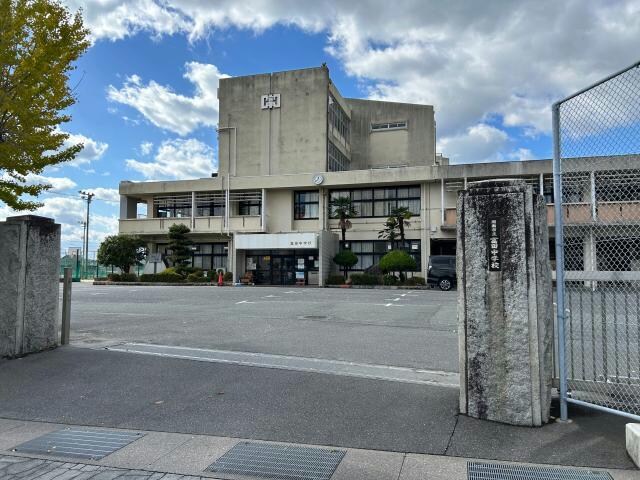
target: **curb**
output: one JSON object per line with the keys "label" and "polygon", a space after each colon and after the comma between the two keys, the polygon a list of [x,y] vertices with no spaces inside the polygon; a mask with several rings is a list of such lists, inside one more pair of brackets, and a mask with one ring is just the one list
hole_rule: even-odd
{"label": "curb", "polygon": [[340,288],[363,289],[390,290],[431,290],[436,287],[424,286],[393,286],[371,285],[353,285],[349,286],[343,285],[325,285],[324,288]]}
{"label": "curb", "polygon": [[[171,282],[122,282],[97,281],[93,281],[93,285],[114,286],[133,286],[131,285],[140,286],[191,286],[214,287],[218,287],[217,283],[213,282],[183,282],[179,283]],[[231,284],[226,284],[223,286],[234,286]]]}

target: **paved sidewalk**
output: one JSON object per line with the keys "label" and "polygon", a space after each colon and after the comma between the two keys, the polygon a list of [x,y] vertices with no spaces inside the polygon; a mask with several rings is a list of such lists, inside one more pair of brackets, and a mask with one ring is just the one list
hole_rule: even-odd
{"label": "paved sidewalk", "polygon": [[516,427],[472,419],[457,414],[457,389],[453,388],[325,374],[157,357],[128,353],[66,347],[0,364],[0,418],[58,424],[81,425],[162,432],[166,435],[203,435],[219,438],[239,438],[336,447],[381,452],[380,456],[402,462],[412,454],[472,458],[599,468],[630,469],[634,467],[624,448],[624,418],[588,410],[571,408],[572,424],[553,423],[541,428]]}
{"label": "paved sidewalk", "polygon": [[[5,480],[192,480],[209,478],[222,479],[238,479],[233,475],[215,474],[204,470],[238,443],[246,439],[200,435],[191,435],[161,432],[146,432],[137,440],[98,461],[91,461],[14,452],[13,448],[24,442],[65,427],[66,425],[37,422],[26,422],[0,419],[0,478]],[[472,459],[456,457],[379,451],[345,448],[345,453],[330,480],[467,480],[467,462]],[[638,470],[596,469],[609,472],[614,480],[634,480],[638,478]],[[323,448],[316,445],[286,444],[284,445]],[[257,442],[271,446],[274,442]]]}
{"label": "paved sidewalk", "polygon": [[5,480],[22,479],[45,480],[175,480],[200,480],[205,477],[185,476],[168,473],[113,468],[87,464],[62,462],[35,458],[0,455],[0,478]]}

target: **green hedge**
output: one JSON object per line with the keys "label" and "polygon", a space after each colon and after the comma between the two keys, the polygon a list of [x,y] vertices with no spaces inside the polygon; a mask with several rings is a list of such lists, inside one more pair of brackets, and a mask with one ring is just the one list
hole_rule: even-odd
{"label": "green hedge", "polygon": [[175,283],[179,283],[184,282],[184,277],[176,273],[167,273],[163,272],[158,274],[144,274],[140,276],[140,281],[145,282],[158,282]]}
{"label": "green hedge", "polygon": [[341,275],[331,275],[327,277],[326,281],[326,285],[343,285],[345,282],[345,278]]}
{"label": "green hedge", "polygon": [[357,274],[352,274],[350,277],[353,285],[381,285],[383,280],[378,276],[365,273],[359,273]]}
{"label": "green hedge", "polygon": [[211,282],[213,278],[209,277],[204,277],[204,275],[202,271],[198,272],[196,272],[192,273],[187,276],[187,282],[195,283],[200,282]]}
{"label": "green hedge", "polygon": [[399,280],[393,275],[389,275],[389,274],[383,276],[383,285],[390,286],[394,286],[399,284]]}
{"label": "green hedge", "polygon": [[410,286],[425,286],[426,284],[425,278],[418,276],[412,276],[414,277],[407,278],[404,283],[405,285]]}

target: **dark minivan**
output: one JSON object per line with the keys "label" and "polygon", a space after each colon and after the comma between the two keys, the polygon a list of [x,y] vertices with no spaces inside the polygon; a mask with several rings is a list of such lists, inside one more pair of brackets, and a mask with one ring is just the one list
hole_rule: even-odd
{"label": "dark minivan", "polygon": [[429,257],[428,272],[428,276],[427,280],[429,285],[434,286],[438,286],[442,291],[447,291],[456,286],[457,281],[456,276],[456,255],[435,255]]}

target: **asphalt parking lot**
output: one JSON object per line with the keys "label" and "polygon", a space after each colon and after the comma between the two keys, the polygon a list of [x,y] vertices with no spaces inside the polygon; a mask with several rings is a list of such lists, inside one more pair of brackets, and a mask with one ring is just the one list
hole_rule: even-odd
{"label": "asphalt parking lot", "polygon": [[96,286],[85,283],[74,283],[72,298],[72,343],[88,345],[104,342],[134,342],[339,360],[343,361],[456,372],[458,365],[455,292],[396,290],[297,288],[275,287],[182,287],[160,286]]}

